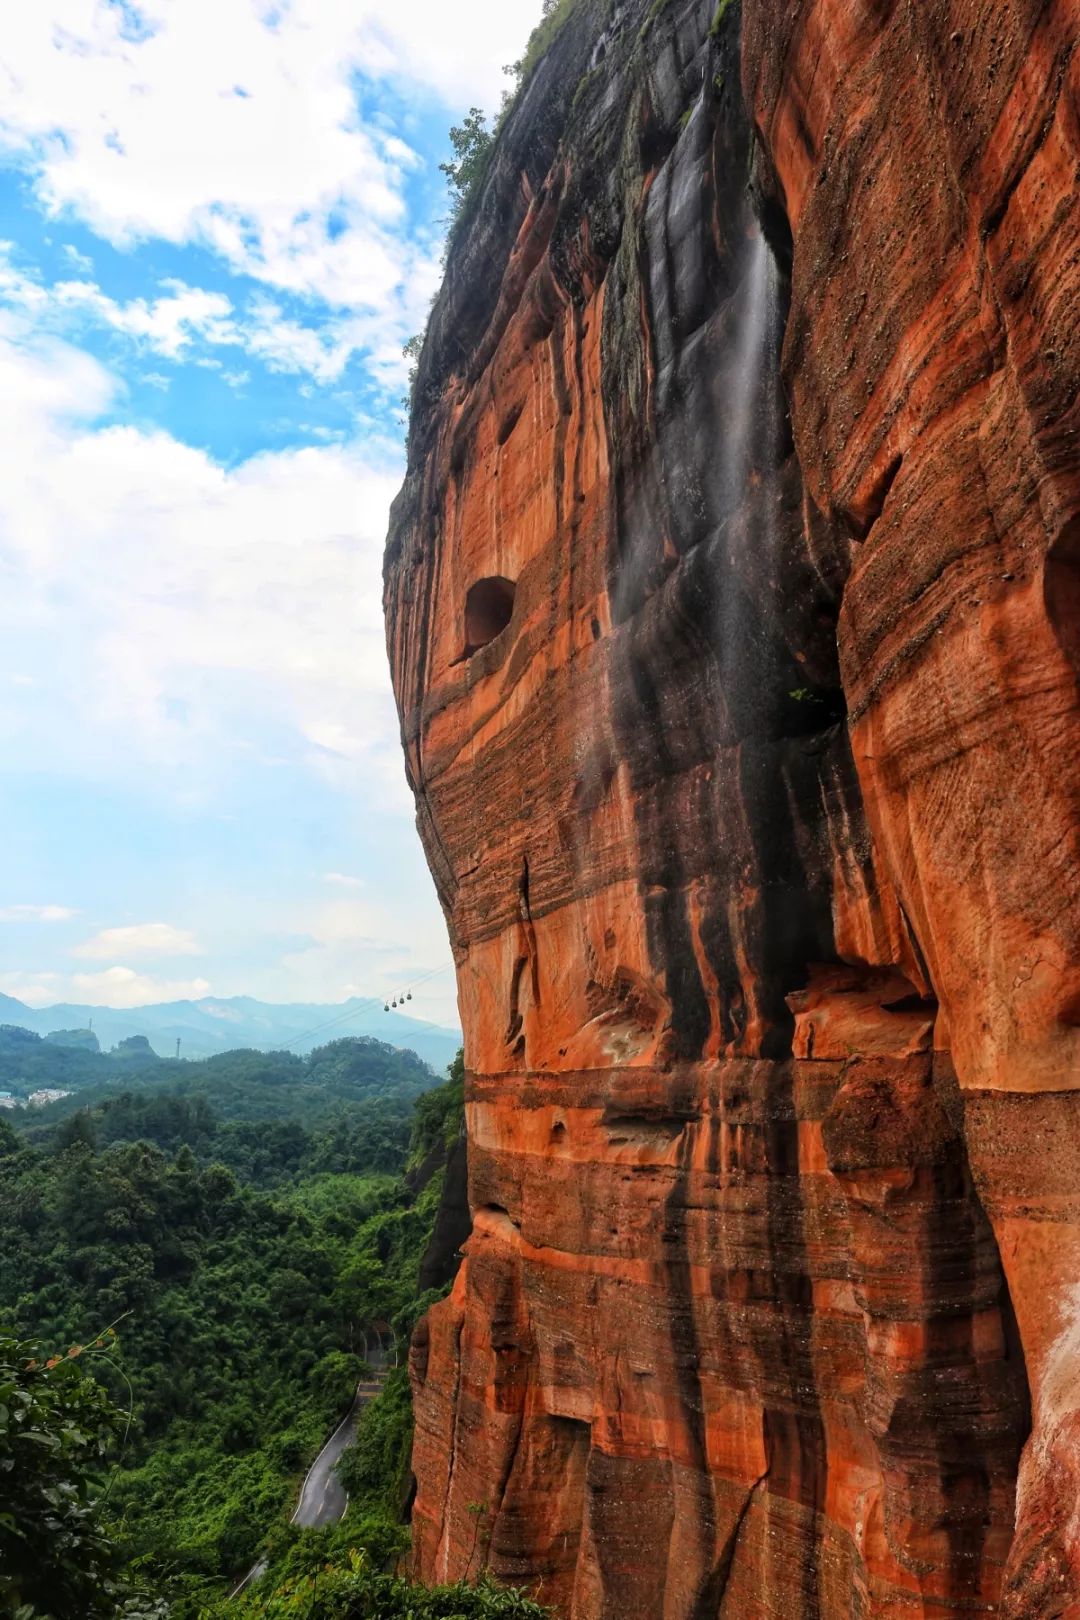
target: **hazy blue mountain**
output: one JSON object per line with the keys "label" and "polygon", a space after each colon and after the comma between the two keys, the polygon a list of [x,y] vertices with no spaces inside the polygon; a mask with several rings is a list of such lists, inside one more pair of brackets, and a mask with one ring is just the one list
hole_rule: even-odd
{"label": "hazy blue mountain", "polygon": [[16,999],[0,994],[0,1023],[14,1024],[44,1036],[53,1032],[85,1029],[91,1024],[104,1052],[133,1036],[145,1036],[159,1056],[174,1057],[179,1037],[182,1058],[194,1059],[241,1047],[270,1050],[286,1047],[302,1055],[343,1035],[367,1035],[397,1047],[410,1049],[441,1073],[461,1044],[460,1030],[442,1027],[396,1011],[385,1012],[383,1001],[355,997],[338,1004],[269,1004],[249,997],[215,998],[167,1003],[126,1010],[64,1003],[41,1009],[30,1008]]}

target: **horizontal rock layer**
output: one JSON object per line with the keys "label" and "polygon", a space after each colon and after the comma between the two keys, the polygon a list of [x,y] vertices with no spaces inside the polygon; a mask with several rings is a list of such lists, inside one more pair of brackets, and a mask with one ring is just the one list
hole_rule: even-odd
{"label": "horizontal rock layer", "polygon": [[393,516],[385,582],[390,655],[420,827],[451,930],[466,1039],[471,1237],[452,1294],[414,1340],[416,1567],[429,1579],[493,1570],[583,1620],[1071,1614],[1080,1597],[1074,1512],[1080,1452],[1077,1068],[1077,610],[1080,598],[1075,84],[1078,5],[971,0],[577,2],[503,128],[484,183],[459,222],[416,382],[407,479]]}

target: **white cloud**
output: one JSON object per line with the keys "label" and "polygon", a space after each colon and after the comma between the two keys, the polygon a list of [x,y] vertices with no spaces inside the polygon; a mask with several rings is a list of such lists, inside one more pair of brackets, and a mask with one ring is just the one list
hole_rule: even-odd
{"label": "white cloud", "polygon": [[15,244],[7,240],[0,240],[0,295],[5,301],[21,305],[25,310],[47,305],[47,294],[40,284],[15,266],[12,261]]}
{"label": "white cloud", "polygon": [[64,256],[72,266],[84,276],[89,276],[93,274],[93,263],[89,256],[85,255],[70,244],[64,244],[62,251]]}
{"label": "white cloud", "polygon": [[330,321],[319,330],[286,317],[278,306],[267,300],[257,302],[246,330],[246,347],[272,370],[296,373],[308,373],[322,383],[339,378],[353,351],[364,343],[364,323],[345,321]]}
{"label": "white cloud", "polygon": [[[208,247],[228,269],[254,277],[263,291],[185,265],[185,282],[158,283],[150,254],[127,261],[144,278],[118,291],[112,254],[65,252],[64,280],[49,288],[1,258],[0,359],[0,627],[8,669],[27,672],[32,686],[0,681],[0,748],[19,768],[166,803],[177,818],[228,803],[223,778],[242,795],[274,774],[299,806],[313,775],[350,791],[358,828],[388,813],[411,817],[386,666],[379,577],[387,508],[401,476],[398,453],[373,436],[261,454],[229,467],[166,433],[100,423],[124,417],[125,385],[75,342],[90,322],[124,340],[130,377],[162,389],[179,362],[215,369],[234,388],[250,360],[300,378],[301,394],[339,387],[355,356],[383,389],[401,392],[403,339],[419,327],[439,276],[437,230],[416,218],[415,155],[474,102],[493,109],[503,84],[500,65],[519,54],[540,0],[354,0],[130,0],[38,0],[0,8],[0,154],[22,169],[43,206],[129,249],[145,239]],[[318,918],[278,970],[276,994],[330,996],[377,984],[391,961],[445,960],[446,938],[436,908],[396,901],[364,925]],[[20,975],[26,990],[130,1005],[209,988],[202,979],[167,984],[146,978],[119,948],[100,975]],[[321,859],[366,871],[365,858],[341,841]],[[310,882],[312,841],[297,860],[295,883]],[[144,902],[124,894],[113,915],[139,915]],[[221,947],[200,897],[199,933]],[[90,911],[101,903],[64,884],[58,887]],[[199,962],[220,987],[227,968]],[[177,915],[163,896],[152,911]],[[335,430],[314,422],[312,439]]]}
{"label": "white cloud", "polygon": [[0,973],[0,992],[17,998],[29,1006],[39,1008],[70,1002],[124,1009],[177,1000],[197,1000],[211,993],[211,985],[205,978],[177,979],[160,979],[140,973],[128,966],[116,965],[100,972],[63,975],[50,971],[33,972],[19,971]]}
{"label": "white cloud", "polygon": [[191,288],[176,279],[167,279],[160,284],[166,289],[165,295],[151,301],[139,297],[124,304],[108,297],[94,283],[75,281],[57,283],[48,290],[48,299],[58,312],[71,311],[97,320],[134,339],[143,341],[156,353],[175,361],[195,339],[211,344],[235,344],[239,338],[232,320],[232,303],[224,295]]}
{"label": "white cloud", "polygon": [[[28,448],[31,443],[41,446],[46,435],[67,432],[71,423],[104,415],[118,391],[115,379],[90,355],[44,333],[35,334],[28,323],[0,309],[0,427],[14,435],[13,448]],[[0,441],[0,465],[10,461],[12,452]]]}
{"label": "white cloud", "polygon": [[351,889],[359,889],[365,886],[364,879],[354,876],[337,872],[327,872],[322,875],[322,881],[328,884]]}
{"label": "white cloud", "polygon": [[49,1005],[61,999],[58,987],[61,982],[59,974],[49,971],[28,972],[23,969],[0,973],[0,993],[14,997],[29,1006],[38,1007]]}
{"label": "white cloud", "polygon": [[49,905],[16,904],[0,907],[0,922],[57,922],[69,920],[77,915],[76,911],[70,908],[58,905]]}
{"label": "white cloud", "polygon": [[119,926],[104,929],[72,950],[71,954],[79,958],[109,960],[120,956],[133,957],[152,955],[202,955],[202,948],[192,932],[161,922],[143,924]]}
{"label": "white cloud", "polygon": [[211,983],[204,978],[165,980],[142,974],[127,966],[117,965],[98,973],[75,973],[71,979],[73,999],[116,1009],[134,1008],[157,1003],[181,1000],[197,1000],[211,993]]}
{"label": "white cloud", "polygon": [[[391,999],[422,978],[411,1009],[417,1017],[453,1024],[457,1019],[454,983],[444,925],[434,908],[424,916],[402,914],[402,909],[385,891],[363,898],[331,898],[301,910],[292,919],[293,928],[305,943],[281,958],[278,982],[291,999],[344,999],[353,995]],[[326,874],[331,879],[341,874]]]}
{"label": "white cloud", "polygon": [[197,795],[238,756],[281,759],[331,775],[363,770],[374,794],[383,780],[394,803],[404,802],[396,719],[388,682],[379,578],[387,511],[400,479],[398,452],[382,445],[318,445],[260,454],[229,470],[165,433],[91,424],[116,398],[116,383],[94,359],[57,339],[34,336],[14,317],[0,312],[0,623],[12,665],[32,670],[37,685],[18,709],[0,702],[0,736],[20,758],[100,774],[174,767],[186,793]]}
{"label": "white cloud", "polygon": [[539,0],[459,0],[455,6],[442,0],[412,0],[406,7],[397,0],[370,0],[359,8],[364,20],[359,29],[364,67],[370,74],[409,79],[431,88],[451,110],[463,109],[474,102],[490,110],[496,109],[508,81],[501,69],[520,55],[532,28],[541,19]]}
{"label": "white cloud", "polygon": [[[219,369],[229,386],[241,387],[251,379],[247,371],[223,369],[219,357],[191,351],[198,345],[237,348],[258,359],[271,371],[309,375],[320,384],[336,383],[355,354],[366,353],[368,374],[389,390],[402,386],[409,368],[399,340],[406,311],[400,309],[388,332],[383,314],[324,312],[315,325],[293,318],[269,297],[253,297],[244,311],[237,310],[227,295],[192,287],[173,277],[158,282],[163,292],[155,298],[113,299],[89,281],[62,281],[49,286],[12,262],[13,244],[0,242],[0,303],[8,304],[37,329],[75,334],[90,321],[123,335],[135,344],[173,362],[192,359],[197,366]],[[143,374],[143,382],[165,390],[170,378],[151,372]]]}
{"label": "white cloud", "polygon": [[98,0],[38,0],[0,10],[0,144],[32,170],[41,200],[53,214],[71,210],[101,236],[122,247],[145,237],[208,245],[232,267],[281,288],[319,296],[340,307],[386,312],[417,276],[424,278],[432,247],[403,232],[405,178],[418,159],[401,132],[388,127],[382,106],[367,114],[358,74],[389,82],[414,104],[433,93],[443,98],[448,121],[476,99],[493,109],[502,87],[501,64],[518,54],[539,9],[536,0],[422,0],[294,1],[276,9],[247,0],[142,0],[139,28],[129,24],[134,9]]}

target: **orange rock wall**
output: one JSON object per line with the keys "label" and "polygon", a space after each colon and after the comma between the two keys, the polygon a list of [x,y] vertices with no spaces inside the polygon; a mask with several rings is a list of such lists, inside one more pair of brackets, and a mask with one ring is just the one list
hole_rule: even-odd
{"label": "orange rock wall", "polygon": [[417,378],[408,477],[393,516],[386,576],[388,638],[410,781],[456,954],[468,1073],[470,1241],[452,1293],[415,1337],[415,1564],[426,1579],[493,1573],[531,1586],[576,1620],[1073,1615],[1080,1392],[1080,1137],[1076,1129],[1078,540],[1075,66],[1080,6],[973,0],[747,0],[735,5],[580,1],[502,132],[485,184],[456,236]]}
{"label": "orange rock wall", "polygon": [[[869,821],[941,1003],[937,1044],[949,1050],[964,1094],[967,1148],[980,1195],[996,1234],[1025,1353],[1035,1423],[1024,1462],[1006,1611],[1055,1616],[1076,1603],[1080,1547],[1074,1515],[1080,1465],[1080,1115],[1080,717],[1077,700],[1080,314],[1080,211],[1077,204],[1080,5],[1029,0],[997,6],[956,1],[922,6],[747,5],[743,84],[795,237],[794,291],[784,359],[800,466],[816,505],[833,523],[862,533],[839,617],[839,645],[851,736]],[[858,279],[834,269],[857,259]]]}

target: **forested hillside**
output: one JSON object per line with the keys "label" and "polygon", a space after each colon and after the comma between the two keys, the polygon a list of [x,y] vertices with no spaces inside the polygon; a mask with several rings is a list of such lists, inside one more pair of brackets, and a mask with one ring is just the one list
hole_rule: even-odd
{"label": "forested hillside", "polygon": [[67,1090],[63,1112],[101,1101],[124,1090],[149,1090],[165,1088],[186,1096],[204,1095],[213,1098],[230,1117],[275,1117],[383,1093],[407,1101],[435,1083],[434,1071],[414,1053],[366,1036],[338,1038],[314,1049],[304,1058],[286,1050],[267,1052],[244,1047],[193,1062],[159,1058],[146,1041],[134,1037],[108,1054],[81,1044],[60,1043],[17,1026],[0,1025],[0,1091],[21,1103],[41,1089]]}
{"label": "forested hillside", "polygon": [[[85,1358],[123,1415],[106,1510],[127,1574],[182,1620],[208,1612],[261,1551],[269,1551],[272,1566],[249,1600],[248,1612],[261,1613],[277,1586],[293,1587],[337,1551],[345,1584],[392,1571],[405,1544],[411,1416],[403,1367],[365,1414],[357,1451],[348,1458],[349,1514],[333,1531],[298,1532],[286,1524],[298,1481],[352,1397],[375,1324],[390,1325],[403,1348],[422,1307],[418,1272],[432,1232],[448,1145],[461,1131],[461,1065],[444,1086],[418,1094],[431,1072],[374,1043],[340,1041],[302,1061],[242,1052],[201,1065],[200,1083],[165,1088],[148,1082],[92,1102],[0,1118],[0,1195],[6,1215],[0,1258],[0,1329],[38,1343],[40,1359],[104,1341]],[[25,1615],[113,1613],[107,1596],[100,1611],[53,1607],[47,1581]],[[0,1511],[0,1550],[12,1530]]]}

